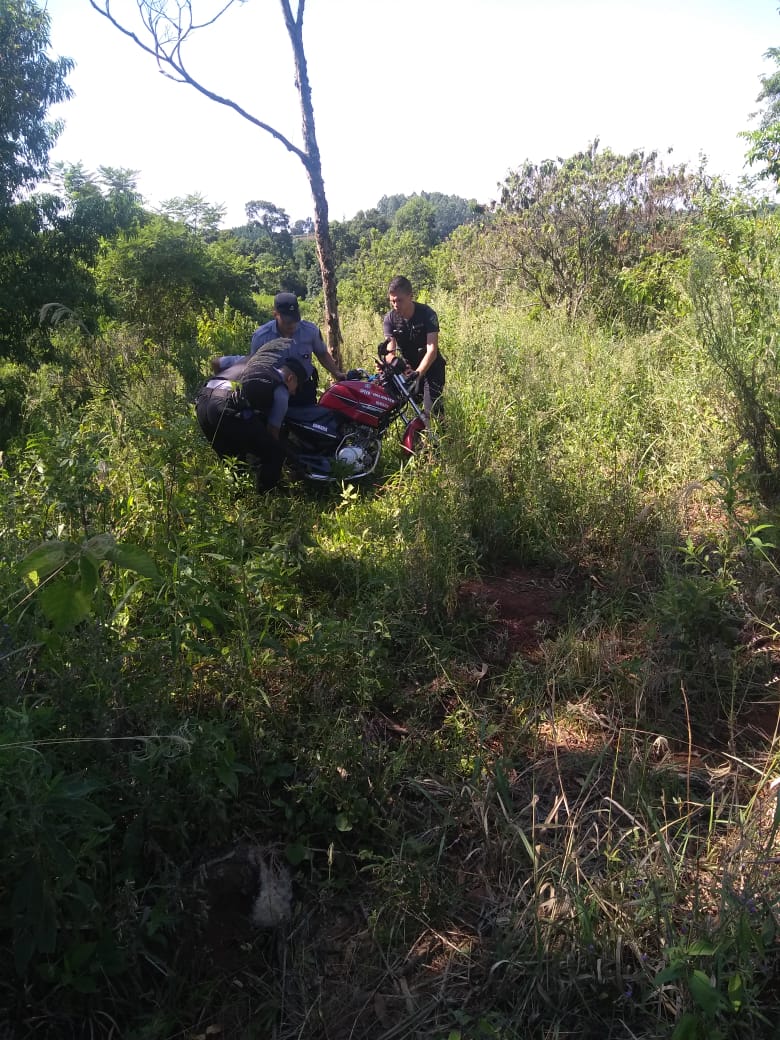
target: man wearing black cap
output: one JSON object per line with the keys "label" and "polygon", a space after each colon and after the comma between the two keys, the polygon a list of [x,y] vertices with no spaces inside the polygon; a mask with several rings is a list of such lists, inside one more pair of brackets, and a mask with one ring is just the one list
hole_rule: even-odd
{"label": "man wearing black cap", "polygon": [[242,358],[205,383],[199,393],[196,403],[196,413],[201,430],[220,457],[234,457],[249,464],[255,473],[257,490],[261,492],[272,489],[279,482],[284,458],[284,448],[280,440],[281,426],[287,410],[289,396],[294,394],[300,382],[305,381],[306,375],[302,365],[287,354],[289,340],[280,340],[252,358]]}
{"label": "man wearing black cap", "polygon": [[[290,340],[289,354],[301,363],[306,373],[306,379],[299,387],[294,399],[295,405],[316,404],[317,375],[313,363],[314,356],[335,380],[345,379],[345,375],[338,368],[324,341],[318,326],[308,320],[301,320],[298,301],[294,293],[280,292],[274,298],[274,318],[257,329],[251,338],[250,355],[254,355],[259,349],[274,340],[281,338]],[[216,373],[238,360],[238,356],[224,356],[211,360]]]}

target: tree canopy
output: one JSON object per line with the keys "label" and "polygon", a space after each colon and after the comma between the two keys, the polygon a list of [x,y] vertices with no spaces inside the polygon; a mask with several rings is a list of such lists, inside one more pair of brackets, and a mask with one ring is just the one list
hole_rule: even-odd
{"label": "tree canopy", "polygon": [[30,0],[4,0],[0,7],[0,153],[0,206],[8,205],[19,192],[35,184],[47,171],[49,153],[62,129],[62,120],[46,120],[47,112],[52,105],[70,98],[72,92],[65,79],[74,65],[69,58],[52,58],[48,56],[50,18],[47,13]]}
{"label": "tree canopy", "polygon": [[744,134],[750,143],[747,158],[749,165],[758,165],[757,180],[774,180],[776,188],[780,188],[780,48],[774,47],[768,50],[765,56],[775,62],[776,69],[770,74],[761,78],[762,88],[756,100],[763,105],[758,128]]}
{"label": "tree canopy", "polygon": [[630,271],[656,253],[674,257],[680,249],[685,214],[690,207],[699,178],[680,166],[665,167],[655,152],[636,151],[624,156],[599,146],[598,140],[569,158],[525,162],[500,185],[500,197],[484,229],[464,229],[449,250],[453,271],[463,271],[466,258],[469,278],[478,267],[484,292],[514,285],[546,309],[563,308],[570,319],[575,317],[584,306],[610,321],[621,307],[621,282]]}

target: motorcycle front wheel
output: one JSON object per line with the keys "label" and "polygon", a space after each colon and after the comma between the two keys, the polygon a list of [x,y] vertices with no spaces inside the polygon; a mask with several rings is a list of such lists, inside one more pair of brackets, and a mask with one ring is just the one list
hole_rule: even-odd
{"label": "motorcycle front wheel", "polygon": [[404,452],[410,457],[415,455],[421,449],[427,428],[424,421],[420,417],[416,417],[408,423],[404,429],[401,441]]}

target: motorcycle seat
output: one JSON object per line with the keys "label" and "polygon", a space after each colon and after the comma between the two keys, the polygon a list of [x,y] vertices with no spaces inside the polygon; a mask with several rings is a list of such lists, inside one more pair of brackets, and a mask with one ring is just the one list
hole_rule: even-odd
{"label": "motorcycle seat", "polygon": [[319,422],[324,423],[329,419],[333,418],[334,414],[331,409],[314,404],[316,405],[309,405],[299,406],[289,405],[287,412],[287,420],[292,422],[307,423]]}

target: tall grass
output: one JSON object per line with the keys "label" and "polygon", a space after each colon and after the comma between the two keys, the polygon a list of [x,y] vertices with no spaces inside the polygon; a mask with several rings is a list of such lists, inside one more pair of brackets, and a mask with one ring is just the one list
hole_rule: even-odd
{"label": "tall grass", "polygon": [[[749,651],[746,625],[769,624],[778,589],[771,538],[746,539],[755,502],[723,493],[741,480],[728,451],[739,436],[716,407],[717,380],[688,328],[616,340],[595,329],[488,310],[476,315],[437,298],[448,365],[447,406],[438,446],[407,464],[391,446],[372,486],[313,490],[295,484],[259,500],[243,473],[216,460],[200,437],[188,401],[190,374],[231,331],[209,329],[183,369],[122,337],[115,350],[89,348],[93,372],[75,410],[67,378],[19,404],[25,419],[0,468],[0,584],[6,616],[0,640],[0,791],[2,974],[0,1005],[12,1035],[345,1037],[758,1036],[773,1022],[776,906],[776,760],[745,722],[745,706],[772,694],[772,652]],[[107,532],[155,561],[157,578],[102,560],[84,619],[72,628],[46,620],[41,591],[16,566],[39,542],[76,547],[61,576],[85,595],[90,539]],[[208,869],[248,847],[293,872],[293,918],[274,933],[250,925],[251,883],[218,886]],[[463,594],[465,579],[512,577],[557,603],[556,618],[514,654],[498,604]],[[364,363],[379,342],[380,318],[358,313],[345,322],[348,363]]]}

